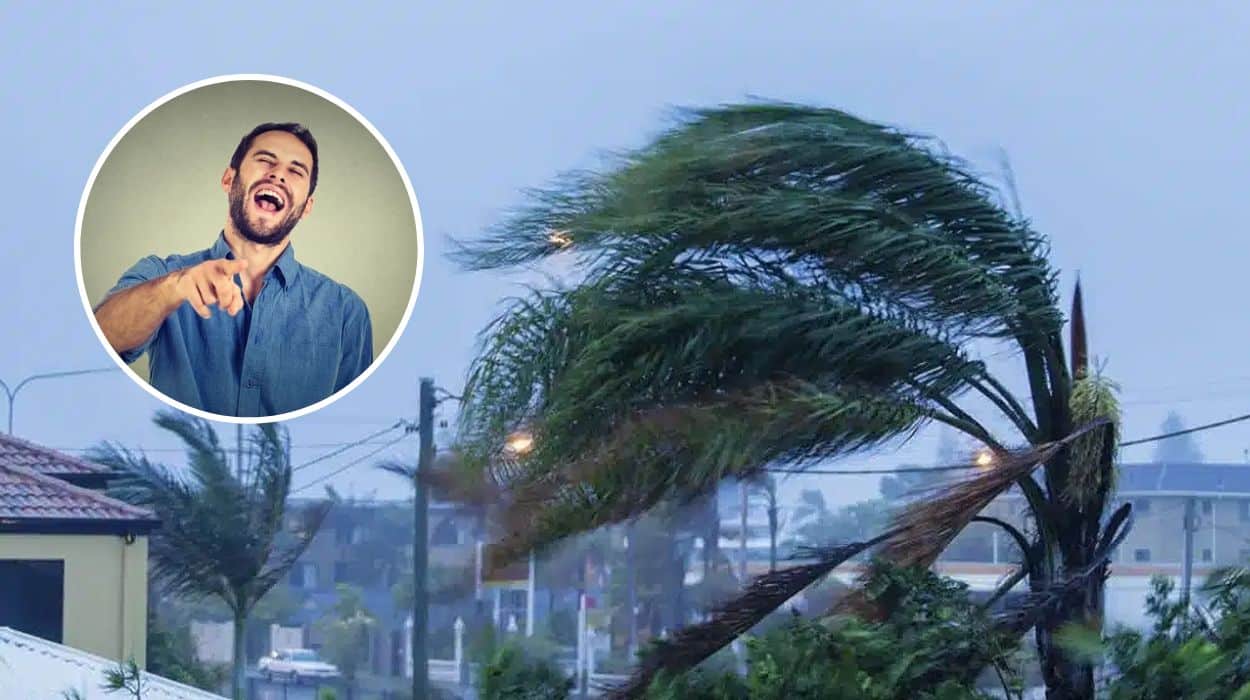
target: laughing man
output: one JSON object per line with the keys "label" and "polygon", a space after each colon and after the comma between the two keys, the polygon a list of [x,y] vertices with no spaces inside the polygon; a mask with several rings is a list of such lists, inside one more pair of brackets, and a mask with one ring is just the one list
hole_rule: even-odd
{"label": "laughing man", "polygon": [[292,411],[315,403],[345,387],[369,366],[373,359],[371,320],[364,302],[351,289],[298,262],[288,236],[298,222],[312,212],[318,175],[317,144],[309,130],[296,123],[265,123],[242,138],[220,180],[230,206],[224,229],[211,248],[191,254],[143,258],[127,271],[94,312],[108,343],[128,364],[149,352],[151,385],[169,398],[216,415],[262,417]]}

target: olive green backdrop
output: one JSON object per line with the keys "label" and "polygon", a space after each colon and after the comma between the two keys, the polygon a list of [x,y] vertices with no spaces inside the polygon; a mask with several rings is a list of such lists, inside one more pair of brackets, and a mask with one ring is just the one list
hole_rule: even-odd
{"label": "olive green backdrop", "polygon": [[[308,126],[319,145],[319,176],[313,210],[290,234],[299,261],[352,288],[366,302],[372,319],[375,359],[398,330],[414,286],[419,245],[415,215],[399,172],[381,144],[354,117],[330,101],[297,87],[263,81],[239,81],[205,86],[180,95],[146,115],[118,143],[100,169],[88,197],[82,223],[81,260],[85,291],[95,307],[126,269],[143,256],[186,253],[210,247],[227,219],[228,203],[219,181],[240,138],[259,123],[294,121]],[[141,377],[149,377],[146,356],[131,366]]]}

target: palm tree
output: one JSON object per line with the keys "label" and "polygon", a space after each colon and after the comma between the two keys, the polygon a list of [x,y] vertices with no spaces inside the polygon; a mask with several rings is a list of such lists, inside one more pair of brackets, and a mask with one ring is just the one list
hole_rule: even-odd
{"label": "palm tree", "polygon": [[769,572],[776,571],[778,556],[778,540],[779,532],[784,523],[780,515],[780,505],[778,497],[778,487],[776,477],[772,475],[768,475],[751,486],[756,494],[763,499],[768,520],[769,534]]}
{"label": "palm tree", "polygon": [[[992,452],[994,467],[902,511],[886,538],[823,551],[831,565],[876,543],[879,555],[904,565],[928,566],[990,500],[1015,485],[1027,500],[1039,534],[1026,548],[1019,578],[1028,577],[1034,607],[1014,614],[1009,625],[1032,624],[1050,698],[1092,698],[1092,666],[1058,648],[1053,632],[1066,623],[1098,625],[1102,569],[1109,545],[1127,524],[1127,510],[1103,524],[1113,473],[1115,403],[1110,385],[1088,372],[1083,323],[1074,310],[1070,348],[1063,343],[1064,319],[1045,239],[993,190],[934,142],[834,110],[784,104],[758,103],[692,111],[656,140],[595,173],[574,173],[531,195],[527,204],[477,241],[462,243],[456,257],[470,270],[508,268],[564,255],[575,283],[553,282],[513,301],[483,333],[481,349],[470,371],[459,431],[465,454],[507,492],[505,554],[516,556],[574,533],[632,517],[669,498],[695,499],[727,478],[748,479],[771,467],[799,468],[909,436],[925,423],[949,426]],[[810,581],[822,566],[764,576],[778,585],[749,591],[731,616],[719,615],[681,641],[699,652],[665,654],[664,668],[696,662],[785,600],[774,595]],[[992,344],[1015,349],[1029,393],[1023,401],[973,353]],[[519,427],[533,432],[534,449],[504,475],[489,466],[499,443]]]}
{"label": "palm tree", "polygon": [[328,502],[301,511],[301,524],[293,531],[285,528],[286,501],[291,488],[292,469],[289,458],[289,438],[275,425],[260,425],[249,438],[253,460],[243,475],[236,475],[211,423],[172,411],[158,412],[154,423],[179,437],[187,447],[186,477],[166,466],[150,462],[146,456],[109,443],[93,450],[91,459],[123,474],[114,487],[118,497],[154,510],[162,523],[149,540],[153,574],[172,594],[192,599],[219,598],[233,615],[233,698],[243,698],[246,671],[245,628],[253,608],[277,582],[283,579],[312,540],[327,512]]}

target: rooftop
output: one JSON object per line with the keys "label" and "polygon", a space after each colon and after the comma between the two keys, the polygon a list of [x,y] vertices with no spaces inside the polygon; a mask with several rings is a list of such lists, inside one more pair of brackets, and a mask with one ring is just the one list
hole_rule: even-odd
{"label": "rooftop", "polygon": [[1250,497],[1250,464],[1238,463],[1129,463],[1120,465],[1118,489],[1119,495],[1193,495],[1235,497]]}
{"label": "rooftop", "polygon": [[[105,670],[117,668],[116,662],[4,627],[0,627],[0,666],[6,670],[0,674],[0,698],[60,698],[67,692],[77,691],[84,700],[108,700],[117,698],[118,694],[106,694],[101,687]],[[143,697],[153,700],[224,700],[221,696],[178,683],[143,671]]]}
{"label": "rooftop", "polygon": [[29,469],[42,474],[53,476],[87,487],[100,487],[111,472],[105,467],[7,434],[0,434],[0,466],[14,466]]}
{"label": "rooftop", "polygon": [[86,488],[80,487],[27,468],[0,463],[0,533],[22,532],[40,534],[66,533],[83,534],[144,534],[158,523],[151,512]]}

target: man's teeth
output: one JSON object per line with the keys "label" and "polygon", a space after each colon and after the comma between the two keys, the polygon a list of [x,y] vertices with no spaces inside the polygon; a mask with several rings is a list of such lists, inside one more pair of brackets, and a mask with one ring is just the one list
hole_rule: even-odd
{"label": "man's teeth", "polygon": [[257,192],[256,197],[268,196],[273,197],[279,209],[285,205],[285,200],[277,191],[267,188],[263,188]]}

